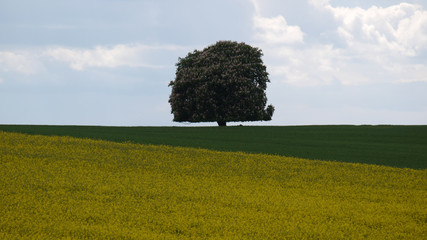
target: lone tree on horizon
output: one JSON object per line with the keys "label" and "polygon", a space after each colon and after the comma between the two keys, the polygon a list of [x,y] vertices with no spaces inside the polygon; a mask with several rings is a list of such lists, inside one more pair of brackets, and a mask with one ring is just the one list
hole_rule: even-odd
{"label": "lone tree on horizon", "polygon": [[180,122],[217,122],[219,126],[226,126],[226,122],[257,121],[266,121],[271,120],[275,108],[270,104],[266,109],[267,98],[265,92],[269,80],[266,68],[261,58],[263,54],[261,50],[246,44],[229,41],[219,41],[215,44],[209,46],[202,51],[196,50],[187,54],[186,58],[179,58],[177,65],[175,80],[168,84],[173,88],[169,101],[174,117],[173,121]]}

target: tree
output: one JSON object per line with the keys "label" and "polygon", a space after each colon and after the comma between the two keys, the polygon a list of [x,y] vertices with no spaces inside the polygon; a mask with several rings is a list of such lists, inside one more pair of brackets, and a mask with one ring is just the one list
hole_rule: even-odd
{"label": "tree", "polygon": [[265,92],[269,80],[266,68],[261,58],[263,54],[261,50],[246,44],[229,41],[220,41],[200,51],[196,50],[190,53],[184,58],[178,60],[175,80],[168,84],[173,88],[169,101],[174,118],[173,120],[179,122],[217,122],[219,126],[227,126],[225,122],[271,120],[275,108],[270,104],[266,109],[267,98]]}

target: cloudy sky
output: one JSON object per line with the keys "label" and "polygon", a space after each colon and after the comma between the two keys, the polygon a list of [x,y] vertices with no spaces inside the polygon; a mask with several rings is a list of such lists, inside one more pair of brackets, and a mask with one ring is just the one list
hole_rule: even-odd
{"label": "cloudy sky", "polygon": [[267,88],[268,103],[275,105],[276,111],[272,121],[249,123],[260,125],[343,124],[427,124],[427,0],[390,0],[200,0],[0,0],[0,124],[55,124],[149,126],[189,125],[173,122],[168,101],[171,90],[167,85],[175,76],[175,63],[189,52],[215,43],[220,40],[230,40],[247,43],[263,50],[264,59],[271,82]]}

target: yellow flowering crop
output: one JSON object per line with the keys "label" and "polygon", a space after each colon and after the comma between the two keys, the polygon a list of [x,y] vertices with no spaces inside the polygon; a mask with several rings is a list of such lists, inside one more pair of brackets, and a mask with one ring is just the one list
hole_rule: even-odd
{"label": "yellow flowering crop", "polygon": [[14,133],[0,132],[0,239],[212,239],[427,239],[427,170],[402,169],[382,166],[308,160],[268,155],[210,151],[201,149],[119,143],[64,137],[33,136]]}

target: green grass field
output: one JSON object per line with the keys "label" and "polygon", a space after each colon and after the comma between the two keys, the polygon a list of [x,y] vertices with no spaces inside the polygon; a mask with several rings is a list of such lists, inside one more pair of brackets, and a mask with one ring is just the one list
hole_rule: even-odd
{"label": "green grass field", "polygon": [[240,151],[252,153],[262,153],[313,159],[363,163],[418,169],[427,169],[427,126],[391,126],[387,125],[373,126],[268,126],[241,126],[220,128],[216,127],[110,127],[88,126],[49,126],[15,125],[0,125],[0,130],[14,132],[33,134],[65,136],[70,136],[83,138],[100,139],[118,142],[128,142],[147,144],[156,144],[202,148],[224,151]]}

